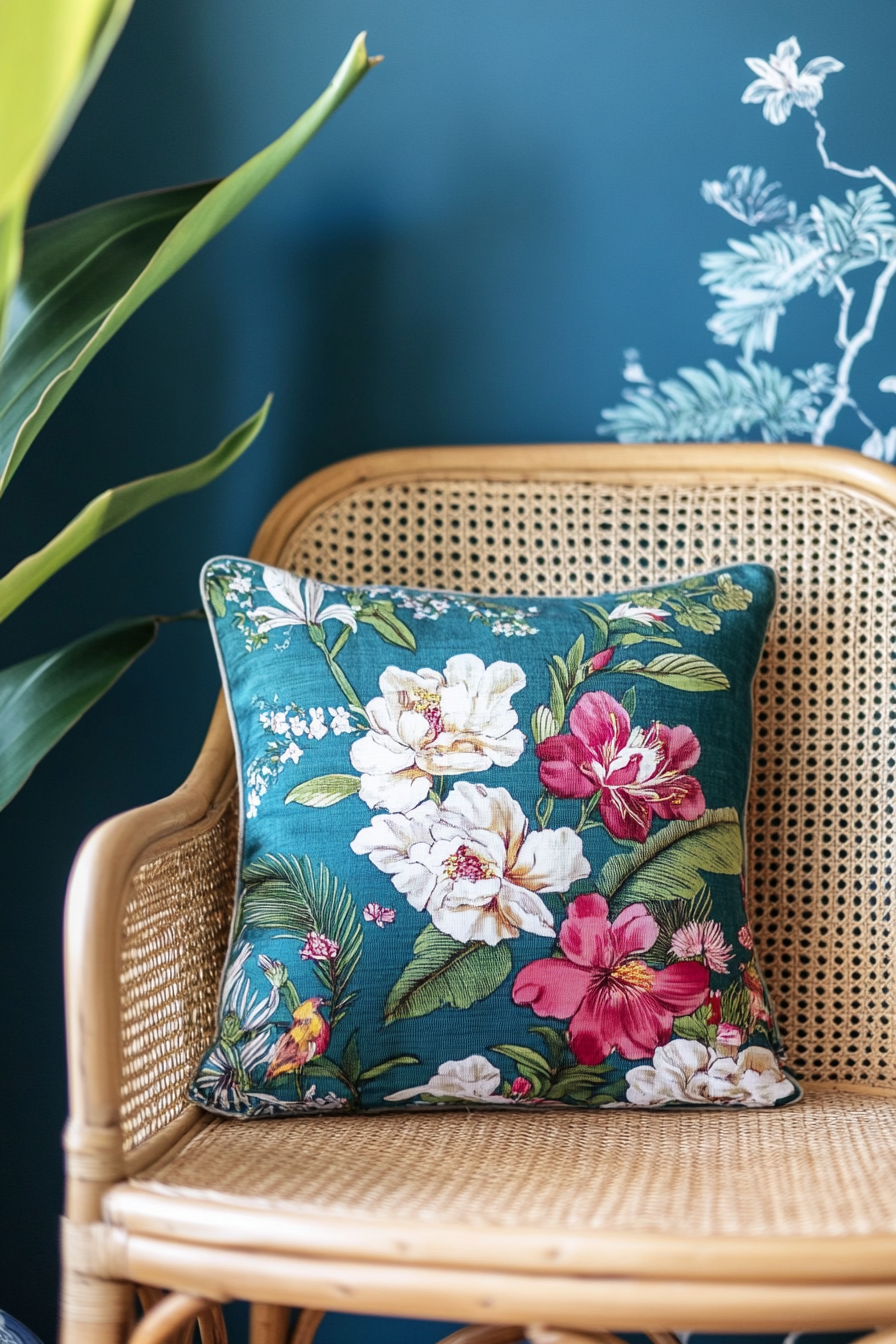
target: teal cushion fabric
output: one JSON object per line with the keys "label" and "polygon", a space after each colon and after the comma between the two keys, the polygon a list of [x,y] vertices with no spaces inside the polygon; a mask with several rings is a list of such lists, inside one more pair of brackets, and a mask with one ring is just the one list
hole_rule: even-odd
{"label": "teal cushion fabric", "polygon": [[688,577],[650,590],[581,598],[499,598],[381,587],[341,589],[242,559],[223,557],[206,565],[201,582],[237,741],[243,822],[239,887],[221,994],[218,1035],[199,1065],[189,1096],[216,1113],[244,1117],[434,1106],[774,1106],[796,1099],[799,1089],[782,1068],[780,1044],[745,913],[743,821],[751,757],[751,687],[777,591],[773,570],[752,564]]}

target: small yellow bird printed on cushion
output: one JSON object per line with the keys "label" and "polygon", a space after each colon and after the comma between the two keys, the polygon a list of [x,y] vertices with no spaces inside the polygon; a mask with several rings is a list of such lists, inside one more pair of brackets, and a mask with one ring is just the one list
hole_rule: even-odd
{"label": "small yellow bird printed on cushion", "polygon": [[293,1012],[293,1026],[278,1041],[266,1076],[270,1079],[281,1074],[299,1070],[313,1058],[324,1054],[329,1043],[330,1029],[328,1022],[319,1010],[324,1001],[322,997],[312,997],[300,1003]]}

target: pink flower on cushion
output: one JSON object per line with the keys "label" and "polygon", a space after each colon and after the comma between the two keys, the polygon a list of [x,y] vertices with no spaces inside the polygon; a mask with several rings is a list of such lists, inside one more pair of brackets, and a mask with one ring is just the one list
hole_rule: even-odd
{"label": "pink flower on cushion", "polygon": [[301,952],[301,958],[305,960],[327,961],[335,959],[339,952],[339,944],[323,935],[317,932],[310,932],[307,937]]}
{"label": "pink flower on cushion", "polygon": [[710,970],[725,974],[733,949],[725,942],[723,929],[717,921],[712,920],[704,922],[689,921],[674,932],[671,938],[671,950],[680,960],[703,959]]}
{"label": "pink flower on cushion", "polygon": [[394,922],[396,913],[394,908],[383,906],[376,902],[368,902],[361,911],[365,921],[374,922],[378,927],[382,928]]}
{"label": "pink flower on cushion", "polygon": [[647,837],[654,814],[664,819],[678,818],[692,820],[702,815],[706,806],[700,783],[687,772],[700,757],[700,744],[691,729],[684,725],[671,728],[655,721],[648,728],[632,727],[627,710],[606,692],[585,692],[569,714],[571,733],[549,737],[536,747],[542,784],[559,798],[586,798],[600,791],[600,817],[612,837],[643,842]]}
{"label": "pink flower on cushion", "polygon": [[571,1049],[581,1064],[598,1065],[614,1050],[631,1061],[651,1056],[657,1047],[670,1042],[674,1017],[692,1014],[707,998],[709,969],[700,962],[680,962],[657,970],[636,955],[648,951],[658,939],[659,925],[642,903],[628,905],[612,924],[609,919],[607,902],[601,894],[581,895],[570,904],[558,937],[564,957],[541,958],[527,965],[517,974],[512,991],[513,1002],[530,1005],[539,1016],[570,1019],[568,1030]]}
{"label": "pink flower on cushion", "polygon": [[754,945],[751,931],[749,925],[746,924],[739,929],[738,938],[742,946],[747,950],[752,950]]}

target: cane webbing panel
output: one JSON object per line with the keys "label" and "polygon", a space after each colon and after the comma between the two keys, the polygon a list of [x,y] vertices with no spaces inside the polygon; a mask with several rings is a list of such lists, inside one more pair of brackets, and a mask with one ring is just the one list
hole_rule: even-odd
{"label": "cane webbing panel", "polygon": [[227,945],[233,902],[238,821],[235,803],[231,802],[213,827],[148,861],[137,870],[124,915],[121,971],[122,1019],[122,1069],[121,1122],[127,1149],[134,1147],[177,1117],[185,1109],[185,1090],[196,1062],[215,1029],[219,975]]}
{"label": "cane webbing panel", "polygon": [[810,1092],[800,1105],[780,1111],[678,1112],[550,1112],[410,1114],[212,1122],[175,1154],[131,1182],[136,1187],[301,1215],[317,1214],[359,1220],[461,1224],[565,1232],[592,1230],[698,1236],[854,1236],[896,1232],[896,1103],[891,1099],[832,1092]]}
{"label": "cane webbing panel", "polygon": [[889,964],[893,941],[891,912],[896,774],[896,712],[892,666],[896,613],[896,517],[891,509],[834,486],[800,483],[663,486],[429,481],[367,488],[334,504],[296,530],[279,563],[340,584],[380,582],[526,595],[583,593],[635,586],[706,568],[749,561],[767,562],[781,575],[781,598],[755,688],[756,742],[749,820],[751,918],[793,1067],[804,1078],[896,1086],[896,1051],[892,1048]]}

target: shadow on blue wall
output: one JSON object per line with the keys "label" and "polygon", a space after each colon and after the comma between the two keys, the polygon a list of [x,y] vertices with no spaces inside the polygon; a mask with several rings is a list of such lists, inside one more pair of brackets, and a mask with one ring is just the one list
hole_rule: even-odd
{"label": "shadow on blue wall", "polygon": [[[371,49],[388,55],[297,164],[141,313],[91,367],[32,451],[8,494],[0,550],[2,568],[38,546],[103,487],[204,453],[273,389],[277,394],[268,430],[243,462],[203,495],[171,502],[99,544],[4,624],[0,665],[56,645],[120,615],[194,608],[199,565],[212,553],[244,551],[264,511],[302,474],[356,452],[414,443],[590,440],[602,409],[619,401],[623,350],[634,345],[655,377],[732,352],[713,345],[705,325],[715,306],[699,279],[699,256],[739,229],[700,197],[700,183],[737,163],[762,164],[804,207],[822,191],[842,198],[844,185],[820,168],[805,112],[774,128],[739,98],[750,75],[743,63],[796,32],[807,56],[834,54],[846,69],[826,82],[823,110],[842,162],[887,164],[896,112],[896,86],[890,77],[896,10],[889,0],[866,0],[859,11],[836,0],[755,0],[749,7],[709,0],[627,0],[458,0],[438,8],[409,0],[243,4],[233,0],[141,0],[94,96],[36,197],[33,219],[47,219],[107,197],[226,171],[280,131],[327,81],[356,30],[371,27]],[[59,1137],[65,1113],[60,936],[63,883],[79,840],[102,817],[171,791],[197,754],[218,681],[207,635],[199,625],[165,629],[158,644],[38,770],[0,820],[5,896],[2,1021],[9,1044],[3,1125],[5,1234],[0,1301],[49,1341],[56,1330],[56,1221],[62,1195]],[[808,297],[791,305],[774,357],[784,369],[813,362],[818,329],[837,314]],[[440,1327],[329,1318],[321,1344],[381,1338],[428,1344]],[[861,394],[882,416],[888,400],[875,383],[891,371],[874,359],[860,376]],[[845,415],[833,439],[858,448],[867,430]],[[884,312],[874,350],[893,350],[894,316]]]}

